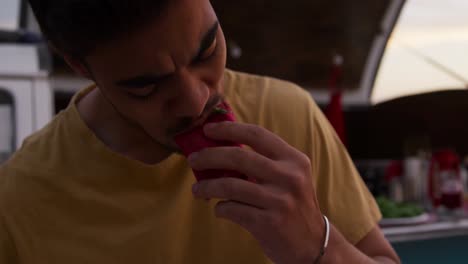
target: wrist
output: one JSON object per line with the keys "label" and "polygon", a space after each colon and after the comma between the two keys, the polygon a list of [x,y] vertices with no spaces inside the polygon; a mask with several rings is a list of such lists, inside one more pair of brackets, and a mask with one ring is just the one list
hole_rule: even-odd
{"label": "wrist", "polygon": [[326,252],[322,258],[320,264],[328,264],[349,263],[354,263],[349,261],[346,256],[350,256],[348,254],[353,247],[335,227],[332,224],[330,227],[330,237],[328,245]]}
{"label": "wrist", "polygon": [[323,215],[324,225],[324,232],[321,246],[317,255],[314,259],[312,263],[315,264],[319,264],[324,256],[327,250],[329,242],[331,229],[331,225],[328,219],[325,215]]}
{"label": "wrist", "polygon": [[316,239],[307,244],[302,252],[304,254],[300,254],[301,258],[297,258],[295,263],[304,264],[315,264],[313,263],[322,264],[323,259],[328,253],[328,247],[332,233],[332,225],[328,218],[321,214],[316,217],[322,220],[317,222],[317,228],[320,228],[316,235],[320,239]]}

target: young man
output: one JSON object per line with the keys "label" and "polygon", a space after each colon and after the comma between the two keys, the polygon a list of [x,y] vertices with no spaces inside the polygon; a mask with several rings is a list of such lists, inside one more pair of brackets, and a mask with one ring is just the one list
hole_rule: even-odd
{"label": "young man", "polygon": [[[399,259],[378,228],[379,211],[335,134],[307,93],[290,83],[273,79],[233,72],[225,69],[226,49],[223,34],[209,0],[112,0],[29,0],[41,26],[52,47],[63,56],[74,70],[97,84],[78,93],[68,108],[62,112],[46,127],[26,140],[21,148],[0,170],[0,263],[140,263],[325,263],[398,263]],[[206,149],[185,159],[174,142],[174,136],[201,123],[220,101],[229,102],[239,121],[203,128],[208,138],[239,142],[252,148],[223,147]],[[249,181],[233,178],[222,178],[195,183],[191,168],[196,170],[215,169],[235,169],[256,181]],[[326,223],[324,214],[331,222],[328,246],[324,248],[326,237]]]}

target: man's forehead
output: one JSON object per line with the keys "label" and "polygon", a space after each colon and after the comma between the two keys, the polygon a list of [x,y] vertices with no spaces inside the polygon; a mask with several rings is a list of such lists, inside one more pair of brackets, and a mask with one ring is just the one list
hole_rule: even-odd
{"label": "man's forehead", "polygon": [[[188,1],[182,0],[174,2],[184,3],[191,2],[192,6],[184,6],[171,4],[162,16],[152,21],[140,29],[133,32],[122,33],[122,37],[98,49],[95,53],[90,56],[90,62],[101,70],[112,71],[113,75],[121,77],[128,75],[141,74],[150,71],[163,74],[168,71],[169,72],[174,71],[178,64],[188,64],[197,51],[204,36],[210,29],[216,21],[216,16],[210,5],[208,0],[196,0]],[[206,6],[192,4],[202,2],[207,2]]]}

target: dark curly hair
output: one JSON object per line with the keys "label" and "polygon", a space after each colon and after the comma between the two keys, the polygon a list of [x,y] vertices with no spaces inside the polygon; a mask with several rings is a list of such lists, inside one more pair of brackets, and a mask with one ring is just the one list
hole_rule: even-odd
{"label": "dark curly hair", "polygon": [[61,52],[73,57],[81,59],[94,50],[98,45],[105,44],[122,36],[129,32],[141,27],[161,14],[167,6],[169,0],[28,0],[44,35],[52,46]]}

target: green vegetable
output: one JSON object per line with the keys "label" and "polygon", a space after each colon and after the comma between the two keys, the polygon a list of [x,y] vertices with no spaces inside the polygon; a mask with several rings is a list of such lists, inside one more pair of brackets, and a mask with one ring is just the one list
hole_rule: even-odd
{"label": "green vegetable", "polygon": [[219,107],[215,107],[213,110],[213,113],[218,114],[227,114],[228,112],[227,110]]}
{"label": "green vegetable", "polygon": [[394,218],[413,217],[418,216],[424,213],[424,209],[417,204],[409,203],[397,203],[388,199],[384,197],[377,197],[376,200],[379,207],[384,218]]}

